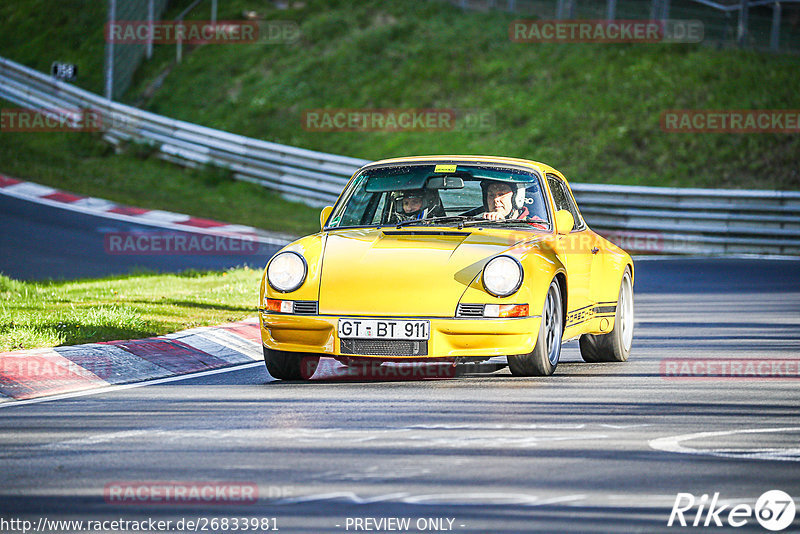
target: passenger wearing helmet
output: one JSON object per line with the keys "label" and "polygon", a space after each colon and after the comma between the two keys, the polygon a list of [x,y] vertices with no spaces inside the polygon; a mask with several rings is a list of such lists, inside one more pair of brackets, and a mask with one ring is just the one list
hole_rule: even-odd
{"label": "passenger wearing helmet", "polygon": [[403,191],[395,194],[395,218],[397,222],[420,219],[444,215],[444,211],[437,193],[433,190],[418,189],[414,190]]}
{"label": "passenger wearing helmet", "polygon": [[524,206],[526,186],[522,183],[491,181],[483,181],[481,185],[483,191],[485,212],[480,215],[485,219],[492,220],[515,219],[523,219],[527,218],[529,214],[528,209]]}

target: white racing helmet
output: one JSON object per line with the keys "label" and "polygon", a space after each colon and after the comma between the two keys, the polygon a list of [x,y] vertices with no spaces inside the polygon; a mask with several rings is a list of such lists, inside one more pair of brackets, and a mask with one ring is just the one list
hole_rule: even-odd
{"label": "white racing helmet", "polygon": [[484,208],[488,211],[493,211],[494,207],[489,205],[488,194],[488,189],[491,184],[503,184],[509,186],[513,193],[512,202],[512,206],[514,210],[519,211],[523,209],[525,202],[527,184],[520,182],[515,182],[495,180],[483,180],[481,184]]}

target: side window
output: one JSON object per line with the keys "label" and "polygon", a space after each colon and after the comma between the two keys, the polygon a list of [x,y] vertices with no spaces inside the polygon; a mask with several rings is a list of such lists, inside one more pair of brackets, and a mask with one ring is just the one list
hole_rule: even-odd
{"label": "side window", "polygon": [[386,220],[388,220],[389,210],[386,204],[388,200],[392,198],[390,193],[387,192],[380,195],[377,205],[371,220],[370,224],[376,225],[385,223]]}
{"label": "side window", "polygon": [[364,224],[361,222],[369,203],[370,195],[365,195],[364,191],[367,181],[366,175],[361,174],[352,185],[343,201],[338,204],[330,219],[329,223],[331,227],[344,226],[354,226]]}
{"label": "side window", "polygon": [[580,229],[584,226],[582,220],[575,204],[566,186],[562,180],[553,175],[548,175],[547,179],[557,211],[564,209],[570,212],[573,216],[575,223],[572,229]]}

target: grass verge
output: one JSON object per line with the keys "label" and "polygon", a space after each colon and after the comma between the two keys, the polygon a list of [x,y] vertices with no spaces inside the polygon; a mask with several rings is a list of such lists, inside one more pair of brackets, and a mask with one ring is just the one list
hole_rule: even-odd
{"label": "grass verge", "polygon": [[[707,187],[800,189],[797,155],[800,151],[800,134],[665,133],[660,126],[663,111],[679,109],[800,109],[800,57],[739,50],[718,50],[708,46],[684,44],[535,44],[510,42],[509,24],[521,16],[497,11],[464,11],[445,2],[412,0],[382,1],[311,0],[287,3],[291,9],[280,10],[270,0],[231,0],[220,4],[220,20],[241,19],[243,11],[254,11],[265,20],[293,20],[300,26],[301,40],[291,44],[202,45],[189,52],[152,97],[141,100],[152,80],[174,59],[174,47],[160,46],[155,59],[141,68],[135,85],[125,97],[129,102],[142,102],[154,112],[261,139],[328,152],[369,159],[418,154],[484,154],[522,157],[551,163],[575,182]],[[483,111],[494,120],[487,127],[463,128],[447,131],[311,131],[303,121],[303,111],[334,108],[450,109]]]}
{"label": "grass verge", "polygon": [[93,280],[33,282],[22,282],[0,275],[0,351],[4,351],[125,339],[133,339],[170,333],[184,329],[239,320],[256,315],[257,296],[261,272],[246,268],[218,272],[189,271],[178,275],[151,274],[145,273]]}

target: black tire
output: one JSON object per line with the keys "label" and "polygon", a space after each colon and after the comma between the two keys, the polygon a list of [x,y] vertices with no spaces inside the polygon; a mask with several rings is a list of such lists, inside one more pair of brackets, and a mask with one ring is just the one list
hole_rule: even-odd
{"label": "black tire", "polygon": [[263,346],[264,358],[267,370],[272,377],[282,380],[307,380],[314,374],[319,362],[319,356],[314,356],[304,353],[297,353],[275,350]]}
{"label": "black tire", "polygon": [[621,282],[615,317],[614,329],[607,334],[585,334],[581,336],[579,341],[581,355],[584,361],[591,363],[606,362],[622,362],[627,361],[631,348],[633,333],[633,294],[630,269],[626,268]]}
{"label": "black tire", "polygon": [[508,355],[507,360],[512,374],[516,376],[548,376],[553,374],[559,361],[564,326],[561,294],[557,280],[553,280],[550,285],[546,297],[536,344],[531,353],[518,355]]}

